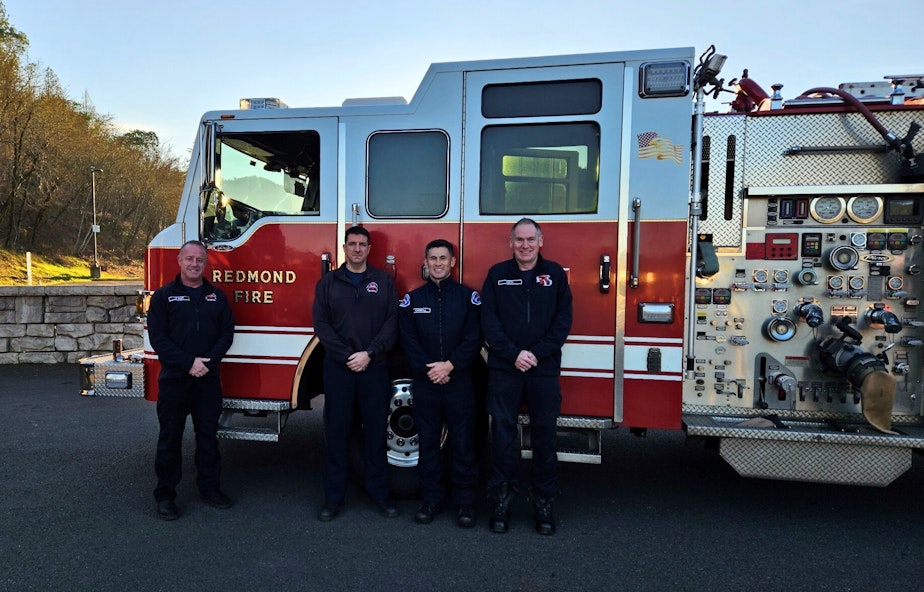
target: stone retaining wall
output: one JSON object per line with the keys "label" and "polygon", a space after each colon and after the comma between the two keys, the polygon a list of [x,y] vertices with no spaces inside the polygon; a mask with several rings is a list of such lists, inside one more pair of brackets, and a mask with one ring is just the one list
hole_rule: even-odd
{"label": "stone retaining wall", "polygon": [[136,319],[136,296],[143,286],[139,285],[107,285],[103,284],[14,287],[0,286],[0,363],[74,363],[84,357],[111,352],[113,339],[122,339],[124,350],[143,347],[142,326]]}

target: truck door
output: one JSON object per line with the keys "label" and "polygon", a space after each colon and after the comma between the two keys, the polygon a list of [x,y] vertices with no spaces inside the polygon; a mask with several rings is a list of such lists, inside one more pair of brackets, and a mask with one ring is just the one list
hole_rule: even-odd
{"label": "truck door", "polygon": [[339,260],[340,242],[337,231],[337,118],[292,117],[290,110],[273,110],[279,117],[267,118],[263,110],[260,119],[245,111],[235,118],[222,120],[214,136],[214,188],[203,202],[202,238],[210,246],[210,281],[225,291],[231,303],[236,323],[236,337],[222,369],[226,397],[290,400],[297,363],[313,333],[310,315],[315,287],[326,262]]}
{"label": "truck door", "polygon": [[[512,224],[525,215],[541,223],[544,239],[543,256],[561,264],[568,273],[574,299],[574,323],[562,355],[562,416],[594,417],[639,425],[679,426],[682,331],[682,311],[689,163],[684,147],[689,147],[690,101],[682,87],[672,97],[646,96],[640,89],[640,73],[646,62],[635,52],[624,61],[616,53],[601,57],[600,63],[471,71],[466,74],[462,269],[465,281],[480,286],[491,264],[512,257],[508,239]],[[666,50],[644,55],[651,60],[676,63],[686,74],[693,50]],[[641,236],[640,262],[634,265],[632,240]],[[642,224],[636,234],[635,220]]]}
{"label": "truck door", "polygon": [[[543,256],[561,264],[567,270],[575,301],[574,323],[563,354],[562,386],[563,392],[562,414],[611,417],[613,412],[616,291],[611,288],[616,254],[620,168],[619,149],[622,126],[623,63],[473,71],[466,74],[465,112],[463,257],[462,266],[465,281],[480,288],[491,265],[512,256],[509,241],[511,226],[524,215],[541,223],[544,239]],[[601,261],[610,260],[601,279]]]}

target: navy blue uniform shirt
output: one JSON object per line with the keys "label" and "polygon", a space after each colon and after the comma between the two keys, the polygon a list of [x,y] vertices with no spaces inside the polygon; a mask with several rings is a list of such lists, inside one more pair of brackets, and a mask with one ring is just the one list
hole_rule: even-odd
{"label": "navy blue uniform shirt", "polygon": [[232,344],[234,332],[234,320],[225,294],[206,280],[200,288],[193,289],[184,286],[178,274],[175,280],[159,288],[151,297],[147,320],[149,339],[154,350],[158,355],[161,366],[160,378],[174,378],[187,377],[196,357],[210,358],[206,365],[210,372],[215,372],[220,362]]}
{"label": "navy blue uniform shirt", "polygon": [[396,342],[398,330],[398,300],[393,278],[382,270],[367,265],[367,269],[359,285],[354,285],[347,276],[345,264],[322,277],[317,284],[313,309],[313,320],[315,332],[333,361],[344,364],[353,353],[361,351],[372,351],[371,365],[385,364],[385,354]]}
{"label": "navy blue uniform shirt", "polygon": [[404,296],[400,304],[399,321],[402,346],[413,373],[419,377],[428,373],[427,363],[442,361],[450,361],[455,369],[468,369],[481,346],[480,311],[481,300],[477,292],[447,277],[437,284],[431,280]]}
{"label": "navy blue uniform shirt", "polygon": [[514,363],[521,350],[531,351],[540,362],[526,373],[543,376],[559,375],[561,366],[561,350],[571,329],[572,319],[572,296],[564,270],[559,264],[545,259],[540,255],[534,268],[524,276],[514,258],[495,264],[489,271],[482,290],[482,327],[489,354],[488,367],[517,373]]}

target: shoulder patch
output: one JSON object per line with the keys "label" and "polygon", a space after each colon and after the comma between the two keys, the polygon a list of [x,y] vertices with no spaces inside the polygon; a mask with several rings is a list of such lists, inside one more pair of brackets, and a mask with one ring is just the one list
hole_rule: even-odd
{"label": "shoulder patch", "polygon": [[399,303],[399,306],[403,308],[410,306],[410,296],[407,292]]}
{"label": "shoulder patch", "polygon": [[479,293],[476,291],[472,291],[470,300],[472,304],[476,306],[480,306],[481,305],[481,301]]}

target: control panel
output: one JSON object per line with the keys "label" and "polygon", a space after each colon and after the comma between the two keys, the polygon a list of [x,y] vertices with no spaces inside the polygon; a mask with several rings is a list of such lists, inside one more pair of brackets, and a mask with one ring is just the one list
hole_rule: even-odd
{"label": "control panel", "polygon": [[824,367],[825,347],[845,347],[865,360],[878,360],[897,381],[893,415],[922,414],[922,354],[924,350],[924,310],[921,306],[924,254],[924,194],[853,194],[750,195],[745,205],[742,248],[717,250],[719,273],[709,278],[697,278],[687,321],[695,324],[694,368],[684,387],[684,404],[849,414],[860,413],[860,394],[845,375]]}

